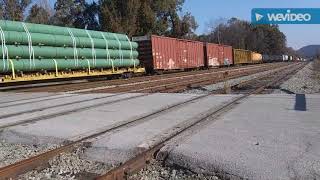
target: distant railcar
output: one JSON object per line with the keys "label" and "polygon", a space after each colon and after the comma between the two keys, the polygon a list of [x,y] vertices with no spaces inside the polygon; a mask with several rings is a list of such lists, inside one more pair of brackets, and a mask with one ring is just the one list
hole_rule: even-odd
{"label": "distant railcar", "polygon": [[262,57],[262,61],[265,63],[271,63],[272,62],[271,57],[270,55],[263,54]]}
{"label": "distant railcar", "polygon": [[205,63],[206,67],[216,67],[228,65],[232,65],[233,63],[232,46],[223,45],[210,43],[205,43],[204,49],[205,59]]}
{"label": "distant railcar", "polygon": [[263,55],[262,57],[262,61],[266,63],[273,62],[281,62],[286,61],[290,61],[294,58],[292,56],[284,55]]}
{"label": "distant railcar", "polygon": [[146,69],[147,72],[163,71],[174,70],[184,70],[189,69],[200,68],[205,66],[204,49],[204,43],[202,42],[182,39],[171,38],[167,37],[152,35],[151,36],[147,36],[133,37],[133,41],[137,42],[139,46],[138,47],[139,56],[138,58]]}
{"label": "distant railcar", "polygon": [[251,53],[251,58],[253,63],[262,63],[262,54],[254,52]]}
{"label": "distant railcar", "polygon": [[280,60],[285,61],[289,61],[289,56],[287,55],[282,55],[282,59]]}
{"label": "distant railcar", "polygon": [[240,64],[253,64],[254,62],[252,60],[252,51],[240,49],[233,49],[233,57],[234,63],[235,65]]}

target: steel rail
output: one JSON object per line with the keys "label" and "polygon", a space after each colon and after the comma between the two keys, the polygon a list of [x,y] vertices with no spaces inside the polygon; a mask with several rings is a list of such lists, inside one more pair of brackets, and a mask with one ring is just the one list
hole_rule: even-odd
{"label": "steel rail", "polygon": [[[251,70],[251,69],[246,71],[246,70],[240,72],[236,72],[239,74],[235,74],[231,75],[229,74],[226,75],[222,73],[216,74],[212,74],[212,75],[199,78],[185,79],[187,80],[171,83],[172,84],[167,84],[156,86],[151,87],[147,92],[167,92],[167,91],[172,92],[176,92],[182,87],[186,88],[188,86],[192,84],[198,83],[207,84],[214,83],[228,79],[232,79],[240,77],[246,75],[254,74],[258,72],[257,71],[261,70],[266,71],[270,69],[255,69]],[[276,70],[280,70],[287,67],[280,67],[280,68]],[[139,92],[145,92],[147,91],[136,91]],[[212,79],[212,77],[215,77],[215,79]]]}
{"label": "steel rail", "polygon": [[[202,95],[164,108],[133,120],[124,121],[119,123],[114,126],[100,131],[90,135],[74,141],[60,147],[32,157],[2,168],[0,168],[0,179],[16,178],[17,176],[36,168],[43,168],[48,166],[48,160],[58,155],[63,152],[69,152],[75,149],[77,145],[79,145],[84,142],[120,128],[128,126],[147,119],[151,117],[159,115],[160,113],[164,113],[175,108],[180,107],[184,105],[209,96],[212,94],[210,93],[208,94]],[[128,174],[134,172],[139,169],[145,166],[148,160],[152,159],[154,155],[164,144],[164,142],[156,144],[141,153],[132,159],[131,159],[120,166],[110,171],[106,174],[97,178],[98,179],[122,179]],[[273,83],[278,81],[279,77],[278,79],[272,82],[257,89],[248,94],[246,94],[227,104],[223,106],[206,117],[210,117],[213,114],[217,113],[228,107],[249,96],[254,93],[258,93],[262,91]],[[194,125],[208,118],[202,118],[201,120],[189,125],[189,126],[182,129],[166,139],[167,141],[173,138],[182,132],[188,129]],[[285,74],[288,75],[289,73]]]}
{"label": "steel rail", "polygon": [[[283,74],[281,76],[274,79],[270,82],[250,92],[239,97],[232,101],[227,103],[211,112],[206,114],[197,120],[183,127],[180,127],[175,131],[169,134],[164,135],[160,142],[156,142],[152,141],[152,143],[144,146],[147,148],[141,150],[139,154],[103,175],[95,178],[98,180],[121,180],[126,179],[127,176],[136,172],[137,172],[144,167],[154,158],[161,148],[165,146],[165,143],[173,139],[182,133],[194,126],[207,120],[213,116],[217,115],[231,109],[241,102],[246,99],[253,94],[258,94],[262,92],[266,88],[279,81],[287,76],[295,70],[301,68],[301,64],[299,66],[290,71]],[[216,119],[211,119],[209,120],[213,121]]]}
{"label": "steel rail", "polygon": [[[115,79],[117,80],[112,80],[104,81],[100,80],[98,81],[88,82],[69,84],[65,84],[54,86],[49,86],[37,87],[29,89],[25,89],[21,92],[32,92],[49,91],[47,90],[54,92],[60,91],[62,89],[75,92],[84,88],[92,86],[91,88],[103,87],[108,82],[108,86],[126,84],[132,82],[140,82],[153,80],[157,79],[173,77],[190,75],[194,74],[198,74],[207,72],[211,72],[215,71],[216,72],[224,70],[232,70],[244,68],[255,67],[269,66],[274,65],[278,65],[278,62],[277,64],[264,64],[245,66],[224,68],[214,69],[195,71],[182,72],[166,74],[162,75],[148,76],[137,77],[126,80],[121,79],[121,80]],[[284,63],[279,63],[281,65]]]}
{"label": "steel rail", "polygon": [[164,81],[165,82],[169,81],[170,82],[174,82],[178,80],[180,81],[183,80],[194,79],[195,77],[202,76],[211,76],[223,73],[227,73],[230,74],[234,72],[237,73],[237,72],[241,73],[241,71],[250,70],[256,69],[259,70],[266,68],[273,68],[274,66],[267,67],[261,66],[263,67],[250,67],[238,69],[226,70],[219,71],[213,72],[209,72],[200,74],[190,75],[179,77],[172,77],[164,79],[157,79],[152,81],[148,81],[129,84],[124,84],[116,86],[109,86],[94,88],[85,89],[77,91],[73,91],[77,93],[86,92],[107,92],[111,89],[118,90],[121,88],[125,88],[129,89],[138,85],[142,85],[145,84],[147,85],[153,83],[160,83]]}
{"label": "steel rail", "polygon": [[[26,110],[14,113],[8,114],[7,114],[0,116],[0,119],[3,119],[30,113],[47,110],[59,107],[68,106],[82,103],[87,102],[95,101],[96,100],[107,99],[111,97],[119,96],[127,92],[131,92],[131,93],[135,92],[152,91],[157,88],[165,88],[179,86],[185,82],[189,83],[194,82],[198,82],[199,80],[203,80],[203,78],[202,78],[191,81],[189,80],[184,80],[182,79],[177,82],[162,85],[147,87],[143,87],[139,89],[133,89],[116,94],[101,97],[97,97],[89,99],[66,103],[61,105],[55,105],[43,107],[35,109]],[[71,113],[80,111],[85,110],[89,108],[92,108],[97,107],[101,105],[106,105],[111,103],[100,103],[97,105],[93,105],[89,107],[81,108],[73,110],[69,110],[61,112],[51,114],[25,120],[16,122],[14,123],[9,123],[5,125],[0,126],[0,129],[13,126],[20,125],[27,123],[48,119],[59,116],[66,115]],[[210,77],[218,74],[220,75],[226,72],[230,72],[228,71],[222,71],[220,72],[216,72],[205,77],[205,79],[212,78]],[[247,70],[252,70],[250,69],[245,69],[240,72],[239,76],[244,72]],[[15,104],[13,105],[6,106],[0,107],[1,108],[9,107],[14,106],[18,106]],[[227,77],[221,77],[219,76],[217,80],[220,80]],[[20,105],[23,104],[28,104],[31,102],[28,102],[24,103],[20,103]],[[111,101],[113,103],[118,102],[120,101]],[[257,69],[262,69],[267,68],[265,67],[263,68],[259,68]],[[36,102],[43,101],[45,100],[40,100]],[[256,69],[255,67],[254,70]],[[61,98],[63,97],[58,97]],[[47,100],[49,99],[44,99]]]}
{"label": "steel rail", "polygon": [[147,120],[162,113],[166,113],[167,111],[171,111],[172,109],[181,107],[182,106],[196,101],[202,99],[211,95],[212,94],[207,94],[199,96],[183,101],[184,102],[179,102],[161,109],[142,116],[132,120],[126,120],[116,124],[112,126],[90,135],[81,138],[73,141],[60,147],[46,152],[29,158],[18,162],[8,166],[0,168],[0,179],[5,179],[14,178],[21,174],[31,170],[39,167],[43,168],[48,166],[48,160],[58,155],[63,152],[69,152],[75,149],[77,145],[81,144],[85,141],[95,138],[109,132],[140,122]]}
{"label": "steel rail", "polygon": [[[108,98],[121,95],[127,91],[124,91],[120,93],[122,94],[117,94],[100,97],[96,97],[94,98],[76,101],[63,104],[48,106],[35,109],[32,109],[9,114],[1,115],[0,118],[1,119],[17,116],[29,113],[33,113],[35,112],[47,110],[59,107],[67,106],[87,102],[104,99],[108,99]],[[217,81],[228,77],[220,77],[221,73],[229,73],[229,71],[225,71],[219,72],[221,71],[217,72],[216,72],[208,74],[204,78],[196,79],[198,81],[193,81],[188,79],[178,78],[179,82],[175,83],[171,83],[158,86],[152,86],[149,88],[142,87],[142,88],[135,90],[130,89],[132,88],[127,89],[132,92],[142,92],[147,90],[152,92],[153,90],[151,89],[155,89],[161,87],[165,87],[165,88],[178,86],[187,82],[188,83],[197,82],[200,80],[211,78],[212,76],[219,75],[217,79],[216,78]],[[47,99],[41,99],[37,101],[32,102],[28,102],[13,104],[5,106],[0,106],[0,108],[6,108],[21,105],[36,103],[43,101],[58,99],[60,99],[66,97],[59,95],[62,97],[55,97]],[[247,70],[252,70],[250,69],[245,69],[240,71],[243,71],[237,76],[241,76],[241,73],[245,72]],[[264,71],[266,67],[262,67],[264,68],[258,68],[259,70],[263,69]],[[72,95],[69,97],[78,96],[76,95]],[[145,82],[147,84],[152,82]],[[257,70],[255,67],[253,70]],[[194,78],[193,76],[192,79]]]}

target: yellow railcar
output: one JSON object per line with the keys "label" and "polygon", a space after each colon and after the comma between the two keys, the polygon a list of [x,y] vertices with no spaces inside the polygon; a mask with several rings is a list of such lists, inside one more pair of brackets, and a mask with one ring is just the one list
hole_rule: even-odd
{"label": "yellow railcar", "polygon": [[240,64],[250,64],[255,63],[252,60],[252,51],[240,49],[233,49],[234,63],[235,65]]}
{"label": "yellow railcar", "polygon": [[254,63],[262,63],[262,54],[254,52],[252,52],[251,55],[251,59],[253,62]]}

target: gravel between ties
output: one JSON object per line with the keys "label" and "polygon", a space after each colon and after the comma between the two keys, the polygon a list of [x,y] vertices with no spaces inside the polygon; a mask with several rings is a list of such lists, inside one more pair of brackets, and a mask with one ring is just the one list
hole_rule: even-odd
{"label": "gravel between ties", "polygon": [[96,176],[103,174],[111,168],[105,164],[97,162],[90,161],[83,158],[83,154],[86,149],[87,148],[83,146],[79,146],[74,152],[68,153],[63,153],[56,157],[55,157],[49,161],[49,167],[45,169],[38,171],[39,170],[34,170],[20,176],[19,179],[26,179],[39,180],[46,179],[63,180],[78,179],[82,180],[91,179]]}
{"label": "gravel between ties", "polygon": [[212,176],[201,174],[197,174],[187,170],[181,169],[175,169],[170,167],[166,167],[162,166],[159,162],[153,161],[148,166],[137,173],[133,175],[129,176],[128,180],[218,180],[220,179],[216,176]]}
{"label": "gravel between ties", "polygon": [[9,165],[24,159],[34,156],[43,152],[45,152],[58,147],[58,145],[35,145],[17,144],[13,144],[4,141],[0,142],[0,167],[8,166]]}

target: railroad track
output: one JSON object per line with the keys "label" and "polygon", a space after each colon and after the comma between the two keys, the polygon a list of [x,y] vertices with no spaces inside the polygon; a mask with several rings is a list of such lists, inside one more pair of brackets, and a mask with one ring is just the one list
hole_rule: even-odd
{"label": "railroad track", "polygon": [[[261,86],[261,84],[265,84],[269,79],[277,76],[283,72],[277,72],[277,71],[274,73],[269,73],[263,76],[255,78],[251,80],[244,81],[238,84],[231,87],[231,92],[229,93],[236,93],[238,94],[245,93],[259,86]],[[287,76],[280,81],[265,89],[261,94],[265,94],[272,93],[273,90],[275,89],[279,89],[279,87],[282,83],[290,78],[290,76]],[[300,69],[301,68],[299,68],[295,70],[290,74],[294,74],[297,73]]]}
{"label": "railroad track", "polygon": [[[271,65],[259,65],[252,67],[245,67],[235,68],[230,70],[226,70],[220,69],[218,71],[200,72],[202,73],[194,72],[192,74],[175,76],[157,78],[150,80],[140,80],[137,82],[126,82],[121,84],[115,85],[109,84],[106,86],[90,88],[85,88],[80,90],[70,91],[73,93],[111,93],[126,92],[136,90],[135,92],[164,92],[157,89],[160,87],[166,89],[170,88],[172,85],[179,84],[183,85],[184,83],[186,88],[190,83],[188,82],[196,78],[206,78],[211,77],[209,78],[217,79],[218,76],[223,75],[224,78],[234,75],[234,73],[238,73],[238,77],[245,74],[242,72],[248,71],[247,74],[253,73],[274,68],[277,66],[274,64]],[[283,64],[280,66],[284,66],[288,64]],[[224,76],[225,72],[228,75]],[[143,90],[140,89],[145,89]]]}
{"label": "railroad track", "polygon": [[[258,87],[264,84],[274,77],[278,76],[279,74],[283,73],[283,72],[277,70],[271,71],[263,75],[261,75],[252,79],[241,81],[240,82],[233,85],[228,85],[228,87],[223,87],[229,89],[219,89],[215,90],[215,93],[218,94],[241,94],[249,92],[249,91]],[[287,77],[276,83],[273,87],[269,87],[268,90],[269,91],[265,90],[265,92],[261,92],[261,94],[264,93],[271,93],[272,91],[272,89],[278,89],[278,88],[282,83],[290,78],[290,76],[287,76]],[[296,73],[301,69],[299,68],[290,73],[292,74],[292,75]],[[286,68],[282,68],[285,70],[286,70]]]}
{"label": "railroad track", "polygon": [[[194,84],[202,85],[211,84],[229,79],[236,78],[264,71],[270,70],[276,68],[280,68],[287,65],[278,66],[270,65],[272,66],[253,67],[247,68],[243,68],[231,70],[224,70],[216,72],[197,74],[187,76],[179,77],[175,77],[164,79],[152,81],[147,81],[137,84],[125,84],[121,86],[111,87],[106,87],[95,89],[89,92],[100,93],[108,93],[125,92],[137,88],[146,90],[138,90],[135,92],[146,93],[156,93],[154,92],[167,93],[165,92],[176,93],[185,90],[190,86]],[[83,90],[80,92],[84,92],[88,90]]]}
{"label": "railroad track", "polygon": [[18,99],[20,100],[9,101],[0,103],[0,108],[5,108],[15,106],[29,104],[31,104],[44,101],[53,100],[69,97],[78,96],[77,94],[72,94],[58,95],[54,94],[56,95],[49,95],[43,96],[32,98]]}
{"label": "railroad track", "polygon": [[[95,178],[100,179],[123,179],[128,175],[133,173],[145,166],[148,161],[152,159],[155,155],[168,141],[173,139],[181,133],[186,131],[195,125],[208,120],[208,118],[231,109],[237,104],[244,100],[252,94],[257,94],[262,92],[266,88],[278,82],[282,79],[299,69],[303,67],[303,64],[296,64],[296,66],[292,65],[286,67],[278,70],[283,72],[279,76],[275,77],[269,82],[225,104],[217,109],[213,109],[200,116],[198,116],[180,124],[176,125],[170,133],[164,133],[139,146],[141,152],[133,158],[113,169],[104,175]],[[161,109],[134,119],[122,121],[106,128],[102,128],[97,132],[70,142],[58,148],[21,161],[5,167],[0,168],[0,179],[16,178],[17,176],[36,168],[44,168],[48,166],[48,160],[58,155],[63,152],[69,152],[75,149],[76,147],[97,137],[117,130],[121,128],[133,126],[151,119],[154,117],[184,106],[191,103],[198,101],[212,95],[212,93],[203,95],[181,102],[177,103]]]}
{"label": "railroad track", "polygon": [[[26,98],[18,100],[13,101],[1,102],[0,108],[4,108],[22,105],[28,104],[32,104],[44,101],[55,100],[67,98],[73,96],[80,96],[77,94],[70,94],[73,93],[85,93],[102,92],[106,93],[133,92],[178,92],[184,90],[190,86],[195,84],[200,85],[204,85],[211,84],[228,79],[239,77],[242,75],[245,75],[259,71],[264,71],[259,68],[268,68],[264,70],[267,70],[273,68],[275,64],[270,67],[266,65],[262,66],[258,65],[247,67],[234,68],[226,70],[221,69],[218,71],[211,72],[207,72],[199,74],[192,72],[195,75],[181,75],[187,73],[185,72],[176,77],[172,77],[166,78],[162,77],[158,79],[154,77],[149,77],[153,79],[153,80],[144,81],[140,79],[135,79],[131,82],[116,81],[116,83],[112,85],[112,80],[110,85],[102,87],[94,88],[86,88],[79,90],[72,91],[68,91],[68,87],[65,92],[66,93],[71,95],[55,95],[57,94],[48,95],[32,98]],[[256,69],[258,70],[245,74],[245,70]],[[234,71],[238,73],[237,75],[234,75]],[[195,80],[195,77],[199,77],[199,78]],[[226,77],[224,73],[228,74]],[[281,66],[285,66],[282,63]],[[70,85],[74,87],[74,84]],[[51,86],[47,87],[51,89]]]}
{"label": "railroad track", "polygon": [[[129,79],[122,79],[103,81],[83,82],[67,84],[50,85],[50,84],[42,86],[36,87],[31,87],[29,88],[24,86],[20,87],[8,87],[0,89],[0,90],[4,91],[27,92],[89,92],[91,88],[92,91],[97,90],[110,89],[108,88],[128,85],[136,85],[143,84],[147,82],[149,83],[169,80],[173,80],[179,78],[189,78],[194,75],[200,76],[223,71],[234,71],[249,68],[260,68],[272,66],[276,67],[277,66],[281,66],[287,63],[276,63],[274,64],[262,64],[254,65],[239,67],[233,67],[214,69],[198,71],[183,72],[152,76],[147,76],[137,77]],[[87,91],[83,90],[86,89]]]}
{"label": "railroad track", "polygon": [[237,105],[253,94],[258,94],[264,91],[264,89],[280,81],[304,66],[300,64],[300,65],[288,71],[283,72],[283,73],[268,83],[257,88],[248,93],[244,94],[232,101],[223,105],[219,108],[208,112],[204,114],[199,117],[196,117],[188,122],[184,122],[179,124],[172,128],[173,131],[169,131],[150,139],[149,141],[140,145],[139,146],[141,152],[121,165],[111,170],[105,174],[95,178],[95,179],[100,180],[120,180],[125,179],[129,175],[137,172],[144,167],[155,157],[157,157],[157,152],[159,152],[161,148],[165,146],[167,142],[168,142],[189,129],[198,124],[208,121],[215,121],[214,117],[217,117],[222,114],[230,110]]}
{"label": "railroad track", "polygon": [[[202,78],[194,78],[190,80],[188,78],[186,82],[183,80],[176,82],[176,79],[168,84],[146,86],[126,87],[126,90],[121,93],[99,97],[89,98],[91,99],[79,100],[75,101],[61,104],[51,105],[34,109],[30,108],[23,110],[19,112],[10,113],[6,113],[0,116],[0,119],[4,119],[30,113],[39,112],[56,108],[67,107],[67,106],[90,102],[107,99],[112,97],[119,96],[125,93],[132,92],[159,92],[177,92],[177,90],[181,90],[181,87],[185,88],[186,84],[195,84],[204,83],[206,84],[224,80],[226,78],[234,78],[248,73],[246,71],[242,71],[238,74],[229,76],[225,76],[224,71],[208,75]],[[0,125],[0,129],[28,123],[35,122],[69,114],[101,106],[120,102],[121,101],[128,100],[141,97],[142,96],[146,96],[147,94],[142,95],[137,95],[129,98],[125,98],[118,100],[103,102],[74,109],[65,111],[47,114],[39,117],[26,119],[3,125]],[[0,108],[17,107],[15,106],[36,103],[49,100],[63,98],[67,101],[66,98],[73,97],[77,95],[60,96],[56,97],[47,98],[34,101],[30,101],[4,105],[0,106]],[[252,73],[262,69],[253,69],[255,70],[249,69],[251,74]],[[285,66],[278,68],[280,69],[285,68]]]}

